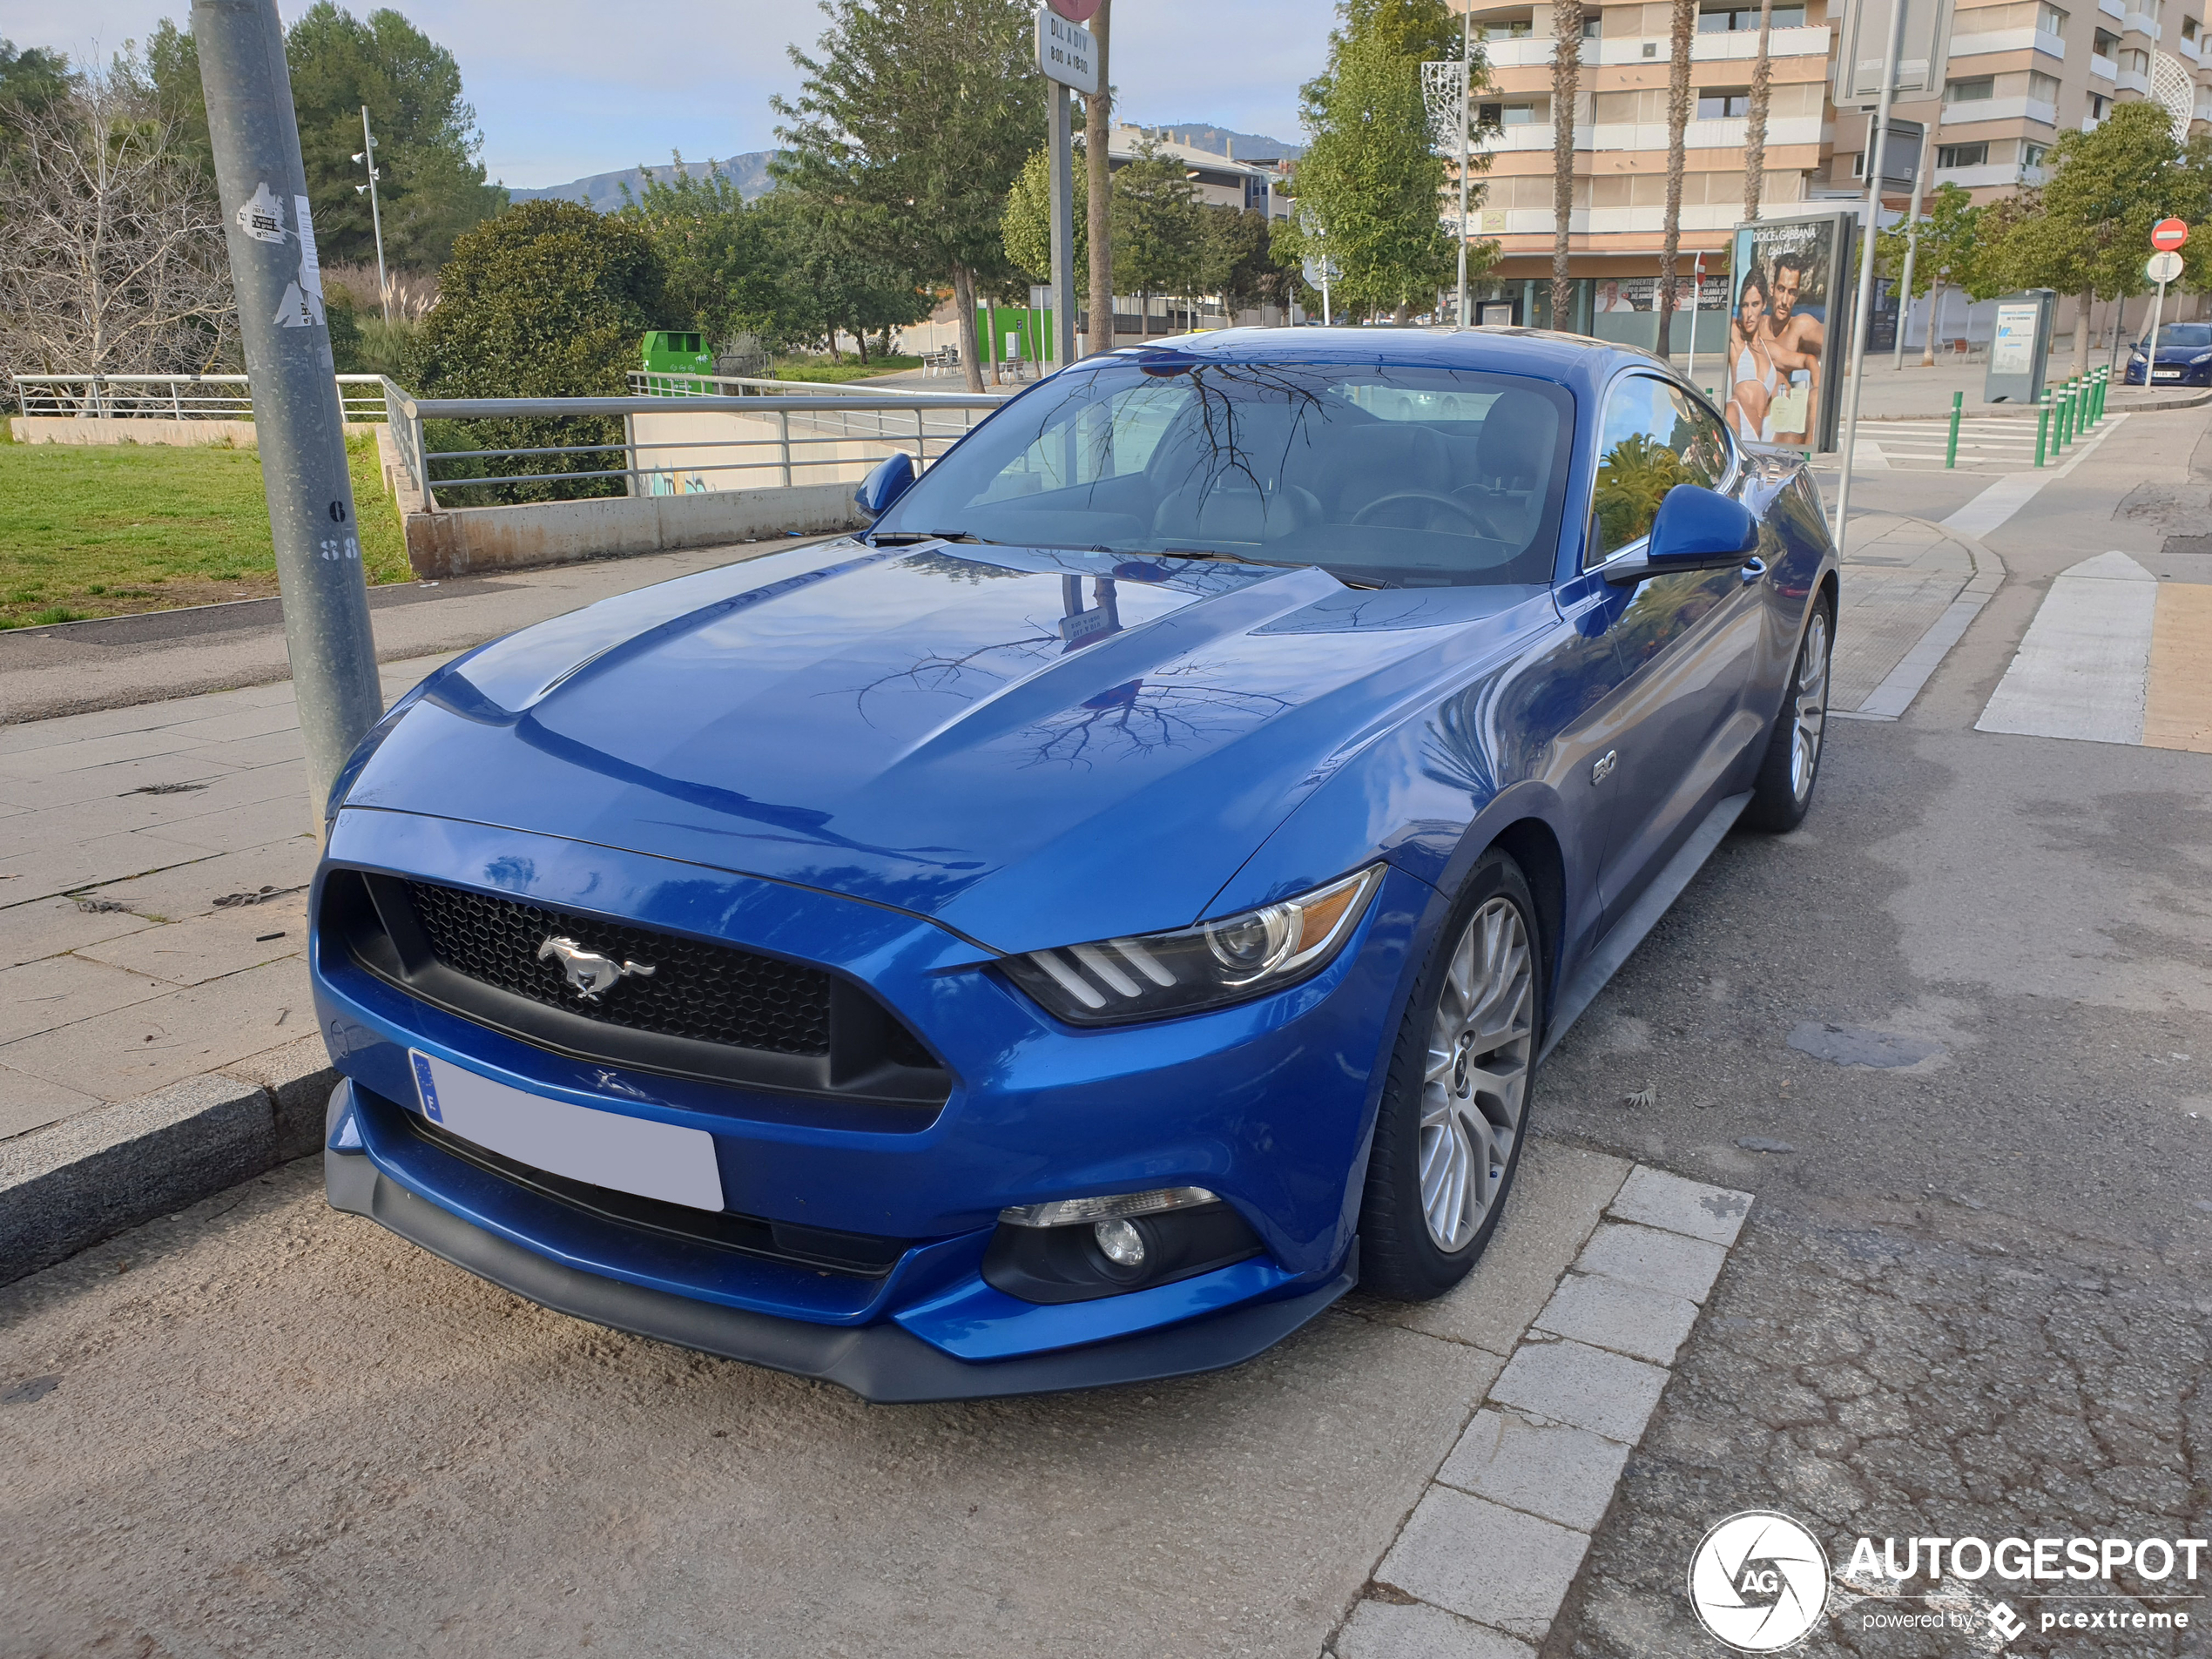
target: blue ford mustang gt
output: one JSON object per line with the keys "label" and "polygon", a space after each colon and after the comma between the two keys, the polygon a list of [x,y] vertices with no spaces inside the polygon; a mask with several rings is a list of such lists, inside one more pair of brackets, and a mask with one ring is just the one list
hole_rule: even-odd
{"label": "blue ford mustang gt", "polygon": [[1234,1363],[1280,1339],[1358,1281],[1393,1298],[1433,1298],[1461,1278],[1494,1231],[1514,1177],[1537,1062],[1734,824],[1786,832],[1805,813],[1820,761],[1837,571],[1817,494],[1797,459],[1738,448],[1710,404],[1650,356],[1541,332],[1237,331],[1093,357],[1015,397],[922,474],[894,455],[860,488],[867,533],[711,570],[606,601],[482,647],[425,680],[367,738],[339,781],[314,895],[312,966],[321,1027],[344,1080],[331,1101],[325,1163],[329,1199],[529,1298],[592,1320],[900,1400],[1012,1393],[1148,1379]]}

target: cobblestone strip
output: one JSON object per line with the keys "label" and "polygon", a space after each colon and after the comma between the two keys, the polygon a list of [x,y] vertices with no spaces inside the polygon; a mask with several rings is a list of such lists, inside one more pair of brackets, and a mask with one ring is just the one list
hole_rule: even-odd
{"label": "cobblestone strip", "polygon": [[1419,1500],[1351,1614],[1324,1651],[1340,1659],[1530,1659],[1561,1606],[1686,1339],[1750,1208],[1750,1195],[1699,1184],[1637,1164]]}

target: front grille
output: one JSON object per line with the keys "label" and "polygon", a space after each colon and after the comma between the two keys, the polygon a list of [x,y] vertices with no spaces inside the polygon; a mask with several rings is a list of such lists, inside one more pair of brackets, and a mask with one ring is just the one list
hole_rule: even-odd
{"label": "front grille", "polygon": [[[829,1054],[833,976],[816,969],[742,950],[429,883],[410,881],[408,890],[432,949],[440,962],[472,980],[604,1023],[655,1034],[781,1055],[819,1057]],[[595,1001],[583,999],[568,984],[559,961],[536,955],[544,940],[562,936],[618,961],[652,967],[652,975],[627,975]]]}
{"label": "front grille", "polygon": [[[937,1056],[868,988],[824,969],[733,946],[433,882],[340,867],[325,873],[316,929],[359,968],[427,1004],[557,1054],[594,1063],[740,1086],[757,1092],[746,1115],[774,1117],[782,1113],[757,1093],[812,1097],[789,1121],[871,1131],[910,1132],[925,1127],[949,1097],[952,1080]],[[564,938],[612,961],[652,968],[653,973],[624,974],[589,1001],[570,986],[558,956],[537,957],[548,938]]]}

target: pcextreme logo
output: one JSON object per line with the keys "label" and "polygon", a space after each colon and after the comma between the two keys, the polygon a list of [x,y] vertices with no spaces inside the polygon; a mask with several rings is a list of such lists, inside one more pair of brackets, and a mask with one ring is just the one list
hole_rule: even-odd
{"label": "pcextreme logo", "polygon": [[1770,1654],[1800,1641],[1819,1621],[1825,1608],[1829,1567],[1824,1549],[1810,1531],[1791,1518],[1773,1512],[1747,1511],[1725,1519],[1707,1533],[1693,1555],[1689,1575],[1689,1598],[1703,1627],[1721,1642],[1743,1652]]}

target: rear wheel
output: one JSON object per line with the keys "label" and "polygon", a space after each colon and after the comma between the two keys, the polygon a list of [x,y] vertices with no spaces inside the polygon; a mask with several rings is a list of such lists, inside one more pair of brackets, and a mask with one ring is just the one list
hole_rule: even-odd
{"label": "rear wheel", "polygon": [[1472,1267],[1494,1231],[1518,1164],[1538,1036],[1542,958],[1534,904],[1524,875],[1510,856],[1493,848],[1473,870],[1425,968],[1401,1027],[1373,1136],[1360,1224],[1362,1284],[1380,1294],[1408,1300],[1430,1299],[1453,1288]]}
{"label": "rear wheel", "polygon": [[1748,828],[1778,833],[1794,830],[1804,819],[1812,799],[1823,752],[1832,649],[1832,602],[1824,595],[1814,604],[1743,821]]}

